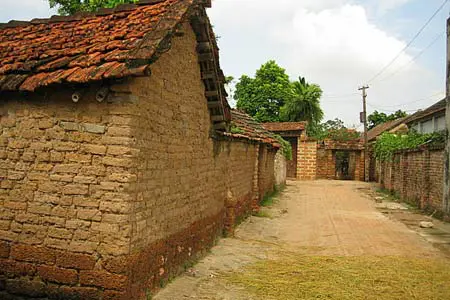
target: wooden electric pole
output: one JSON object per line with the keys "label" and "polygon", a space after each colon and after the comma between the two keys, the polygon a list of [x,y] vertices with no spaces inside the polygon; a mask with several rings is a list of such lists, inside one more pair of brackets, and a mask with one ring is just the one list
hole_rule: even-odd
{"label": "wooden electric pole", "polygon": [[367,115],[366,102],[367,94],[366,90],[369,89],[369,86],[363,86],[358,89],[362,91],[363,103],[363,112],[361,116],[361,120],[364,124],[364,150],[365,148],[364,155],[364,177],[366,182],[369,182],[369,166],[370,162],[368,144],[368,132]]}

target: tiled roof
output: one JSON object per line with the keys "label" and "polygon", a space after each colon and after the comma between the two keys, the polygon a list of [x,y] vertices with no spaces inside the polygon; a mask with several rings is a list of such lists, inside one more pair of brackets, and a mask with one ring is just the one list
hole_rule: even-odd
{"label": "tiled roof", "polygon": [[291,131],[295,131],[304,130],[306,126],[307,122],[277,122],[273,123],[263,123],[263,127],[270,131],[275,132]]}
{"label": "tiled roof", "polygon": [[234,109],[231,111],[232,119],[232,126],[236,129],[235,133],[232,132],[226,133],[223,135],[238,138],[242,138],[269,144],[277,148],[281,147],[278,142],[275,138],[273,133],[265,129],[262,124],[256,121],[248,115],[240,111]]}
{"label": "tiled roof", "polygon": [[148,66],[163,52],[170,46],[170,36],[176,33],[177,26],[185,17],[190,9],[207,1],[197,0],[142,0],[137,4],[120,5],[115,9],[102,9],[94,14],[80,14],[66,17],[56,16],[49,19],[35,19],[29,22],[12,21],[9,23],[0,25],[0,91],[33,91],[38,88],[58,83],[82,83],[106,79],[146,74]]}
{"label": "tiled roof", "polygon": [[429,107],[424,110],[421,110],[417,112],[412,115],[406,120],[406,124],[410,124],[421,119],[428,117],[436,113],[440,113],[445,112],[446,108],[446,99],[444,98],[436,103]]}
{"label": "tiled roof", "polygon": [[368,140],[371,141],[375,139],[380,135],[385,132],[390,130],[405,122],[408,118],[409,117],[403,117],[405,118],[401,118],[383,123],[378,125],[372,129],[368,131]]}

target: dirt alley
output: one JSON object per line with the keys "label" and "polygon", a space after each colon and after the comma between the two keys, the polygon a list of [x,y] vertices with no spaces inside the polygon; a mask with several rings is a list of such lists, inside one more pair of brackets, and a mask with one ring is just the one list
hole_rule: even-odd
{"label": "dirt alley", "polygon": [[304,255],[325,256],[363,256],[368,255],[385,256],[420,257],[424,258],[444,257],[444,253],[423,238],[415,231],[377,209],[374,197],[374,186],[362,182],[318,181],[308,182],[290,181],[272,208],[262,210],[271,217],[251,217],[242,223],[237,229],[234,237],[221,239],[211,253],[183,275],[169,284],[153,298],[158,300],[191,299],[257,299],[241,287],[233,285],[222,278],[221,274],[238,270],[247,264],[260,260],[276,258],[280,255],[280,250],[298,252]]}

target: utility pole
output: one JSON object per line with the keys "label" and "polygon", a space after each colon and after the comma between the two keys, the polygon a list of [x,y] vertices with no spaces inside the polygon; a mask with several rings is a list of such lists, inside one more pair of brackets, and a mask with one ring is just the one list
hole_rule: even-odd
{"label": "utility pole", "polygon": [[362,91],[363,103],[363,112],[361,116],[361,120],[364,124],[364,150],[365,148],[364,155],[364,177],[366,182],[369,182],[369,168],[370,162],[368,144],[368,132],[367,115],[366,102],[367,94],[366,90],[370,87],[366,85],[359,88],[358,90]]}

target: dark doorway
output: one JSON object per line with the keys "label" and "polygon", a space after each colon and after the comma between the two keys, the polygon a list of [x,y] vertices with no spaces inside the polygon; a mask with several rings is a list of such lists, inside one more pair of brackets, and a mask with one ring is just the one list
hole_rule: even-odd
{"label": "dark doorway", "polygon": [[292,147],[292,160],[288,161],[287,162],[287,177],[290,178],[296,178],[297,176],[297,153],[298,139],[295,137],[284,137],[284,139],[290,143]]}
{"label": "dark doorway", "polygon": [[335,154],[335,159],[336,163],[335,174],[336,179],[341,180],[354,180],[355,178],[356,164],[356,157],[355,153],[348,151],[336,151]]}

